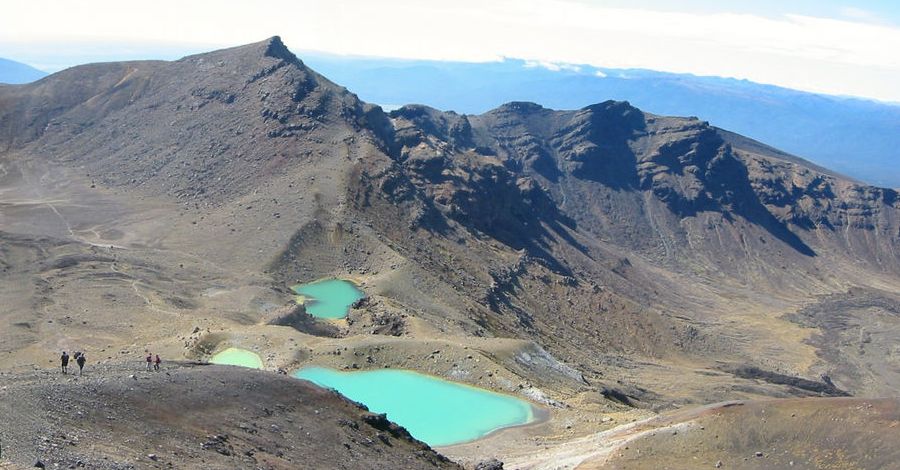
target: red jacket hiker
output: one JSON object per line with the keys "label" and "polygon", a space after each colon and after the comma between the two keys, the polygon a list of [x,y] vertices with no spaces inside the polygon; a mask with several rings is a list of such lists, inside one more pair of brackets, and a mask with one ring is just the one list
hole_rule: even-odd
{"label": "red jacket hiker", "polygon": [[158,354],[155,356],[154,369],[157,371],[159,371],[161,360]]}
{"label": "red jacket hiker", "polygon": [[150,371],[151,369],[152,359],[152,355],[150,354],[148,354],[147,358],[146,356],[147,370]]}

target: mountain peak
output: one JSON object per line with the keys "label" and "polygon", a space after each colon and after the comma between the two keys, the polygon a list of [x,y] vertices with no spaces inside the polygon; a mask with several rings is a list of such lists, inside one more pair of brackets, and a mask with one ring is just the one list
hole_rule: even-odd
{"label": "mountain peak", "polygon": [[265,54],[266,56],[278,58],[285,60],[297,60],[296,56],[285,46],[280,37],[276,35],[262,42],[266,45]]}
{"label": "mountain peak", "polygon": [[300,60],[288,49],[279,36],[273,36],[262,41],[247,44],[188,56],[180,60],[181,62],[204,61],[231,60],[236,59],[250,63],[255,63],[262,59],[269,58],[295,63],[300,63]]}
{"label": "mountain peak", "polygon": [[541,112],[547,110],[541,105],[533,102],[521,101],[511,101],[513,102],[508,102],[488,112],[489,113],[500,113],[523,114],[529,114]]}

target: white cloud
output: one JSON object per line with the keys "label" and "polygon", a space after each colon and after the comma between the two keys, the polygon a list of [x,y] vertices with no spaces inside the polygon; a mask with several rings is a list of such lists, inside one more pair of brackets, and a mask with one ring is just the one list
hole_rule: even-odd
{"label": "white cloud", "polygon": [[578,65],[565,63],[559,63],[544,61],[539,61],[529,60],[525,62],[524,67],[529,68],[535,68],[539,67],[556,72],[563,71],[580,72],[582,68]]}
{"label": "white cloud", "polygon": [[62,44],[71,46],[105,43],[112,52],[117,44],[190,45],[191,49],[248,43],[279,33],[293,50],[319,50],[333,53],[446,60],[489,61],[505,57],[517,57],[563,69],[565,64],[587,64],[604,67],[631,67],[743,78],[813,91],[864,96],[900,102],[900,29],[863,20],[864,11],[844,11],[847,21],[796,15],[774,18],[743,14],[714,13],[706,14],[605,7],[597,4],[552,0],[459,0],[441,3],[417,0],[335,0],[327,2],[308,0],[271,0],[266,2],[197,0],[193,1],[160,0],[140,3],[113,1],[30,0],[6,4],[0,22],[0,56]]}

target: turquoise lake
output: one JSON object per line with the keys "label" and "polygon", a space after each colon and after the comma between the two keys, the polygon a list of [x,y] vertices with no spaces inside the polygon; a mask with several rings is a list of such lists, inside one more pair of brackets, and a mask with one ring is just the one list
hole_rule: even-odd
{"label": "turquoise lake", "polygon": [[500,428],[529,423],[534,419],[532,406],[524,400],[410,371],[391,369],[351,372],[343,372],[327,368],[309,367],[294,372],[294,377],[307,380],[326,388],[332,388],[352,400],[365,404],[374,413],[386,413],[389,419],[403,426],[416,438],[432,446],[445,446],[474,440]]}
{"label": "turquoise lake", "polygon": [[218,353],[211,358],[210,362],[214,364],[239,366],[258,369],[262,369],[262,362],[260,356],[250,351],[238,348],[228,348]]}
{"label": "turquoise lake", "polygon": [[338,319],[346,317],[349,310],[353,303],[364,297],[364,293],[351,282],[339,279],[329,279],[307,284],[294,286],[292,290],[305,298],[304,304],[308,313],[316,317],[330,319]]}

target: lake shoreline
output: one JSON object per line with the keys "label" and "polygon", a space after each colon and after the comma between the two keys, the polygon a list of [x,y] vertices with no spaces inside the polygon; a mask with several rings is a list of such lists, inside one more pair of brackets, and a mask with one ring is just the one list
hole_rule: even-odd
{"label": "lake shoreline", "polygon": [[353,401],[361,403],[374,412],[385,412],[391,420],[407,428],[414,437],[435,447],[444,447],[468,443],[482,439],[504,429],[544,422],[548,419],[550,413],[527,400],[511,394],[503,393],[411,370],[401,369],[382,369],[349,371],[317,366],[306,366],[293,371],[290,375],[301,380],[306,380],[325,388],[332,389]]}

